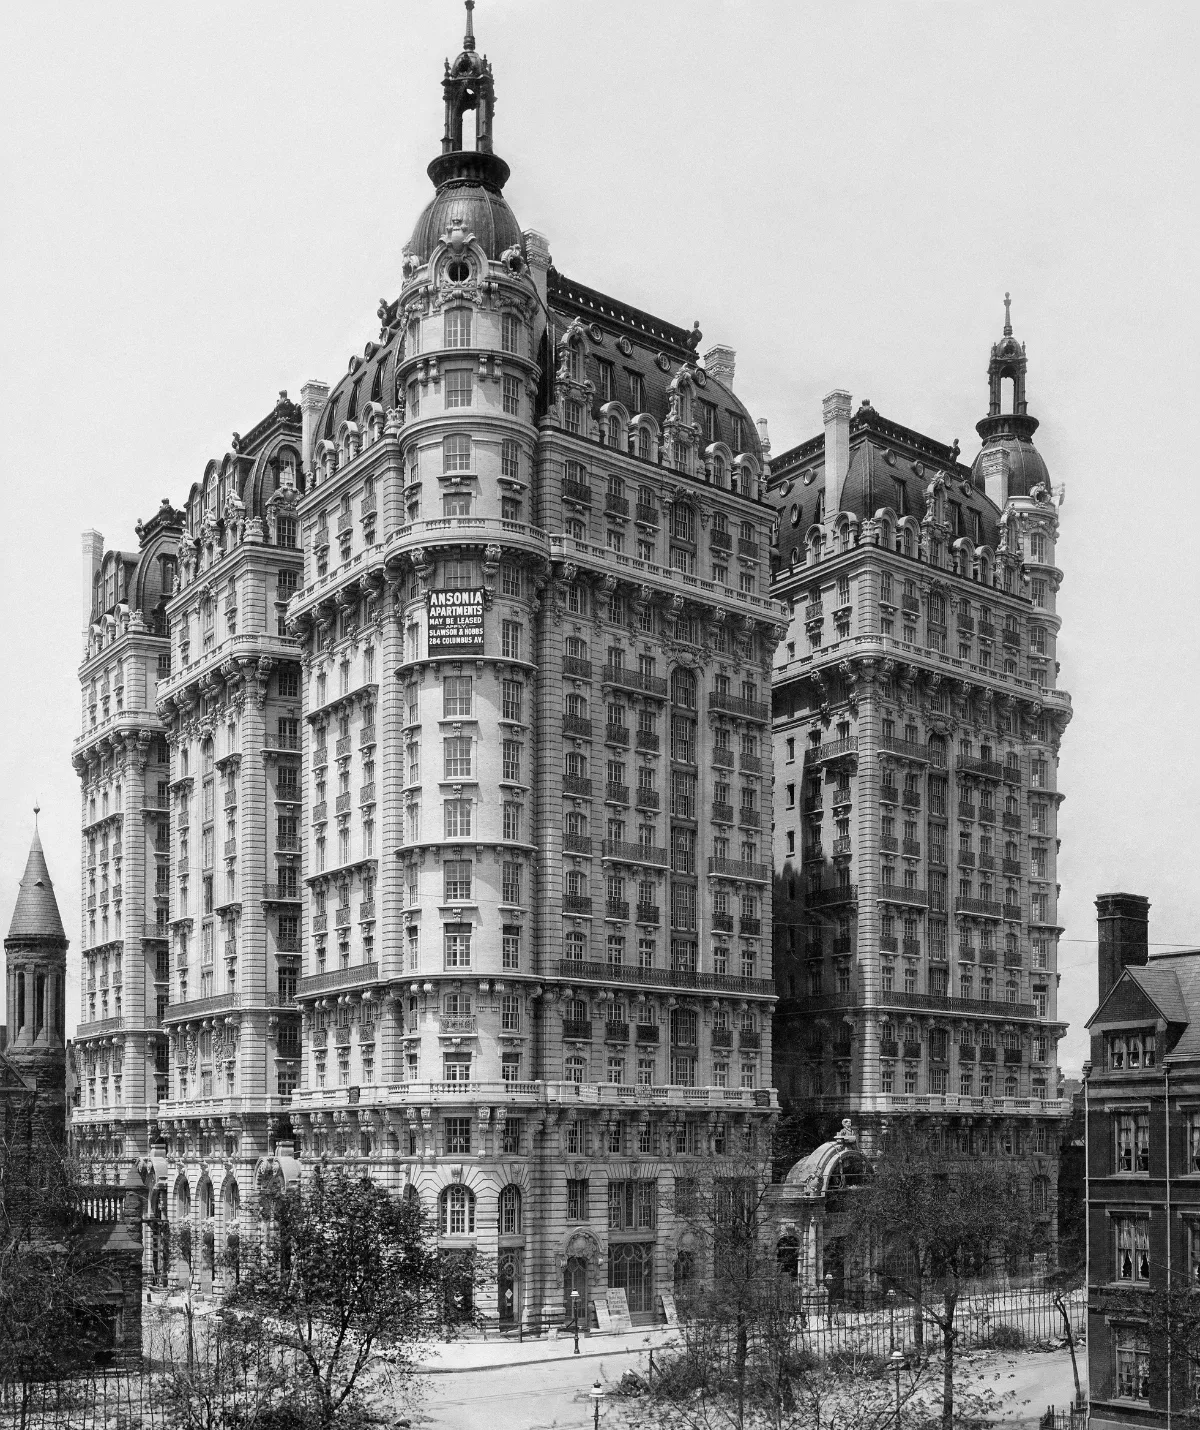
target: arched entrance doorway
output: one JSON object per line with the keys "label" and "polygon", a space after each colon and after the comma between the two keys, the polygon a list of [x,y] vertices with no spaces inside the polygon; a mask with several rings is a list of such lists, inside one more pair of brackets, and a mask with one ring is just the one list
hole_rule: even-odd
{"label": "arched entrance doorway", "polygon": [[564,1311],[569,1321],[577,1312],[581,1326],[587,1326],[589,1313],[589,1259],[583,1255],[572,1255],[567,1258],[564,1268]]}
{"label": "arched entrance doorway", "polygon": [[502,1327],[511,1328],[519,1322],[521,1313],[522,1255],[519,1248],[501,1250],[498,1262],[497,1273],[499,1321]]}

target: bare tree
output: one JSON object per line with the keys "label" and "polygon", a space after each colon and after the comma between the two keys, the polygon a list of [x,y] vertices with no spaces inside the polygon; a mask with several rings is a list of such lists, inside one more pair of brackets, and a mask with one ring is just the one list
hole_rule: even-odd
{"label": "bare tree", "polygon": [[932,1149],[925,1137],[904,1131],[892,1136],[871,1177],[846,1204],[847,1246],[863,1265],[876,1267],[885,1286],[891,1287],[913,1307],[915,1339],[922,1341],[925,1315],[936,1324],[942,1341],[942,1428],[954,1430],[956,1310],[965,1291],[981,1278],[1004,1273],[1012,1260],[1033,1248],[1034,1235],[1027,1198],[1011,1167],[997,1158],[969,1157]]}

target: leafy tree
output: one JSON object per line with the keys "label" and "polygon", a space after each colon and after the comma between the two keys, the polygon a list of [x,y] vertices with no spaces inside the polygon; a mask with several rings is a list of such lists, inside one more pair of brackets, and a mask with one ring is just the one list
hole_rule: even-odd
{"label": "leafy tree", "polygon": [[412,1393],[419,1347],[454,1324],[473,1323],[475,1292],[483,1277],[473,1253],[441,1252],[433,1228],[417,1200],[397,1199],[371,1180],[318,1169],[312,1179],[276,1199],[273,1235],[240,1256],[241,1280],[226,1293],[228,1309],[266,1319],[276,1344],[293,1353],[320,1430],[351,1422],[361,1411],[364,1395],[384,1364],[393,1394]]}
{"label": "leafy tree", "polygon": [[105,1341],[106,1327],[99,1313],[99,1293],[106,1289],[106,1273],[95,1254],[80,1207],[77,1167],[41,1124],[35,1097],[5,1105],[4,1137],[0,1142],[0,1382],[16,1386],[20,1392],[19,1425],[25,1425],[35,1386],[54,1379],[86,1362]]}
{"label": "leafy tree", "polygon": [[847,1247],[865,1266],[877,1265],[883,1281],[914,1308],[914,1337],[921,1345],[925,1315],[938,1327],[942,1342],[943,1379],[941,1424],[944,1430],[954,1430],[956,1309],[969,1284],[1005,1270],[1010,1263],[1033,1247],[1034,1236],[1028,1203],[1009,1166],[998,1159],[962,1156],[931,1148],[927,1139],[905,1131],[892,1136],[871,1177],[846,1204]]}
{"label": "leafy tree", "polygon": [[194,1337],[189,1321],[187,1355],[181,1358],[169,1327],[161,1345],[146,1347],[161,1368],[155,1388],[164,1422],[174,1430],[281,1430],[303,1430],[313,1422],[298,1401],[286,1358],[278,1350],[270,1327],[260,1318],[223,1311],[201,1323],[200,1333]]}

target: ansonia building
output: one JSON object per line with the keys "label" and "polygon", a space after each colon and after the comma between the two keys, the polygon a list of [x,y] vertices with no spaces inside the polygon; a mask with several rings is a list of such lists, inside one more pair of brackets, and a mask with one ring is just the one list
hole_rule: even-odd
{"label": "ansonia building", "polygon": [[[778,1106],[772,1085],[771,664],[785,612],[772,596],[765,440],[733,391],[734,353],[683,329],[562,275],[542,234],[521,229],[502,193],[510,170],[493,149],[494,77],[470,30],[443,81],[446,132],[428,172],[435,190],[405,249],[398,295],[380,307],[381,328],[335,384],[307,383],[209,466],[180,511],[165,505],[128,555],[88,545],[84,732],[79,742],[87,915],[78,1130],[98,1168],[149,1153],[159,1228],[192,1226],[199,1279],[236,1226],[252,1226],[260,1175],[294,1175],[321,1158],[344,1162],[426,1202],[446,1246],[479,1246],[500,1269],[489,1310],[503,1323],[622,1287],[635,1318],[655,1312],[658,1293],[701,1275],[673,1192],[709,1157],[760,1150]],[[147,1239],[157,1276],[168,1272],[162,1235]]]}

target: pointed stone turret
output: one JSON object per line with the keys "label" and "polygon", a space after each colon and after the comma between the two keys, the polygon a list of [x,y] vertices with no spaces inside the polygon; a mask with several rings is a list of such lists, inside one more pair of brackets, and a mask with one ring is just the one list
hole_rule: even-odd
{"label": "pointed stone turret", "polygon": [[6,942],[36,938],[49,938],[66,942],[66,936],[36,823],[35,830]]}
{"label": "pointed stone turret", "polygon": [[36,823],[35,830],[7,937],[5,941],[7,1034],[5,1053],[8,1063],[37,1088],[37,1116],[49,1136],[65,1141],[66,1123],[65,993],[67,940]]}

